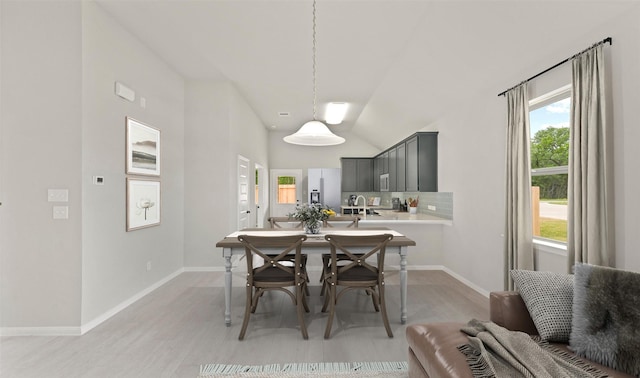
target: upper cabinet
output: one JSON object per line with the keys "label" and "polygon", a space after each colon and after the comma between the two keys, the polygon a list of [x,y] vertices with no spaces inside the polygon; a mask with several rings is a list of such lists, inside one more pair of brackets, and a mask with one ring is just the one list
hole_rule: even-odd
{"label": "upper cabinet", "polygon": [[438,192],[438,161],[437,163],[438,149],[437,132],[420,132],[405,141],[406,153],[406,187],[405,191]]}
{"label": "upper cabinet", "polygon": [[389,185],[389,191],[393,192],[397,191],[397,149],[398,148],[394,147],[388,150],[388,163]]}
{"label": "upper cabinet", "polygon": [[373,177],[374,159],[370,158],[341,158],[342,172],[342,192],[369,192],[374,191],[374,181]]}
{"label": "upper cabinet", "polygon": [[396,192],[402,192],[407,191],[406,188],[406,143],[400,143],[396,148]]}
{"label": "upper cabinet", "polygon": [[380,191],[380,175],[389,173],[389,192],[438,192],[438,164],[437,160],[438,152],[438,132],[419,132],[372,158],[342,158],[342,192],[358,191],[362,192],[373,191]]}

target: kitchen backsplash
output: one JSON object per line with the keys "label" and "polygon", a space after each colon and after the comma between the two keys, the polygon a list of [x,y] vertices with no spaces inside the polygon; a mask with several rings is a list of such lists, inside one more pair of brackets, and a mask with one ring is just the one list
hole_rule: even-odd
{"label": "kitchen backsplash", "polygon": [[[365,198],[376,197],[381,197],[380,206],[384,208],[392,208],[392,198],[396,197],[399,198],[401,203],[410,198],[419,198],[418,209],[419,213],[427,214],[437,216],[446,219],[453,220],[453,192],[360,192],[356,193],[350,192],[342,192],[342,205],[347,206],[349,195],[353,194],[365,196]],[[361,198],[359,204],[363,203]]]}

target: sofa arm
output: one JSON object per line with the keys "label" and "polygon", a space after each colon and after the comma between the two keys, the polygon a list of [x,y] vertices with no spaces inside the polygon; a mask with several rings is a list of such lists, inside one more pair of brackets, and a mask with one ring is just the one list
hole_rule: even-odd
{"label": "sofa arm", "polygon": [[513,331],[521,331],[533,335],[539,334],[522,298],[517,291],[500,291],[490,293],[490,320],[499,325]]}

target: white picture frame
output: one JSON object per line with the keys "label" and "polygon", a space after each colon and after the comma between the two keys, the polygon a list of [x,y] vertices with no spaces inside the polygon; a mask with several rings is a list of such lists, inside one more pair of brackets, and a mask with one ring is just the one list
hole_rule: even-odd
{"label": "white picture frame", "polygon": [[161,219],[161,184],[159,180],[134,178],[126,178],[126,195],[127,199],[126,204],[126,231],[131,231],[154,226],[160,225]]}
{"label": "white picture frame", "polygon": [[126,174],[133,174],[155,176],[160,176],[161,149],[161,145],[160,130],[159,130],[136,120],[130,117],[126,117]]}

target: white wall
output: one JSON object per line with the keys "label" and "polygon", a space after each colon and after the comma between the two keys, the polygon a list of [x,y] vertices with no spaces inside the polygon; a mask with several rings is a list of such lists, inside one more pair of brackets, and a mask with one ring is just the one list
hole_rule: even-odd
{"label": "white wall", "polygon": [[[0,318],[2,327],[28,327],[43,326],[61,328],[78,326],[80,322],[81,290],[81,224],[82,220],[81,183],[82,156],[81,149],[82,92],[81,37],[81,6],[79,2],[2,2],[0,6],[2,15],[0,37],[2,42],[1,89],[2,156],[0,198],[1,302]],[[69,220],[52,220],[52,203],[47,202],[47,191],[50,187],[69,189]]]}
{"label": "white wall", "polygon": [[[86,324],[165,277],[181,269],[183,265],[184,193],[184,80],[136,38],[125,30],[97,5],[92,2],[84,2],[82,8],[82,71],[83,75],[82,182],[83,189],[82,292],[82,323]],[[126,233],[125,116],[132,117],[161,131],[161,225]],[[136,102],[130,102],[114,95],[114,81],[121,81],[136,91]],[[106,183],[101,186],[92,185],[92,175],[103,175]],[[146,98],[146,108],[140,105],[140,97]],[[151,262],[151,270],[147,272],[147,262]]]}
{"label": "white wall", "polygon": [[[444,261],[447,267],[487,291],[503,289],[504,169],[504,151],[506,120],[506,100],[496,95],[510,86],[608,36],[613,37],[613,46],[609,49],[611,56],[614,133],[616,238],[617,250],[617,267],[640,272],[640,241],[637,237],[637,215],[640,211],[640,200],[637,195],[640,191],[640,150],[635,145],[639,137],[637,104],[640,100],[637,89],[640,85],[640,79],[637,68],[640,62],[640,51],[636,42],[640,39],[640,10],[637,9],[603,25],[586,27],[584,36],[579,40],[568,40],[560,51],[541,52],[540,60],[523,69],[521,77],[514,77],[511,83],[492,83],[493,87],[461,101],[462,105],[450,110],[436,125],[439,129],[439,190],[454,193],[454,226],[443,228]],[[542,92],[550,80],[543,77],[533,88]],[[557,256],[540,259],[545,265],[557,260]],[[558,72],[549,74],[559,76],[564,68]]]}
{"label": "white wall", "polygon": [[[215,243],[231,232],[237,230],[237,172],[236,165],[238,154],[248,158],[252,167],[257,163],[268,169],[268,144],[267,131],[238,91],[230,83],[199,80],[187,81],[186,90],[185,121],[185,219],[185,233],[184,266],[188,268],[219,267],[224,266],[221,250],[215,247]],[[253,201],[253,191],[251,191],[251,201]]]}
{"label": "white wall", "polygon": [[216,254],[213,245],[223,237],[233,221],[229,218],[229,182],[233,175],[234,162],[231,158],[229,148],[230,128],[229,130],[230,84],[211,81],[187,81],[185,91],[185,143],[188,147],[185,151],[185,232],[184,265],[188,267],[222,265],[222,258]]}

